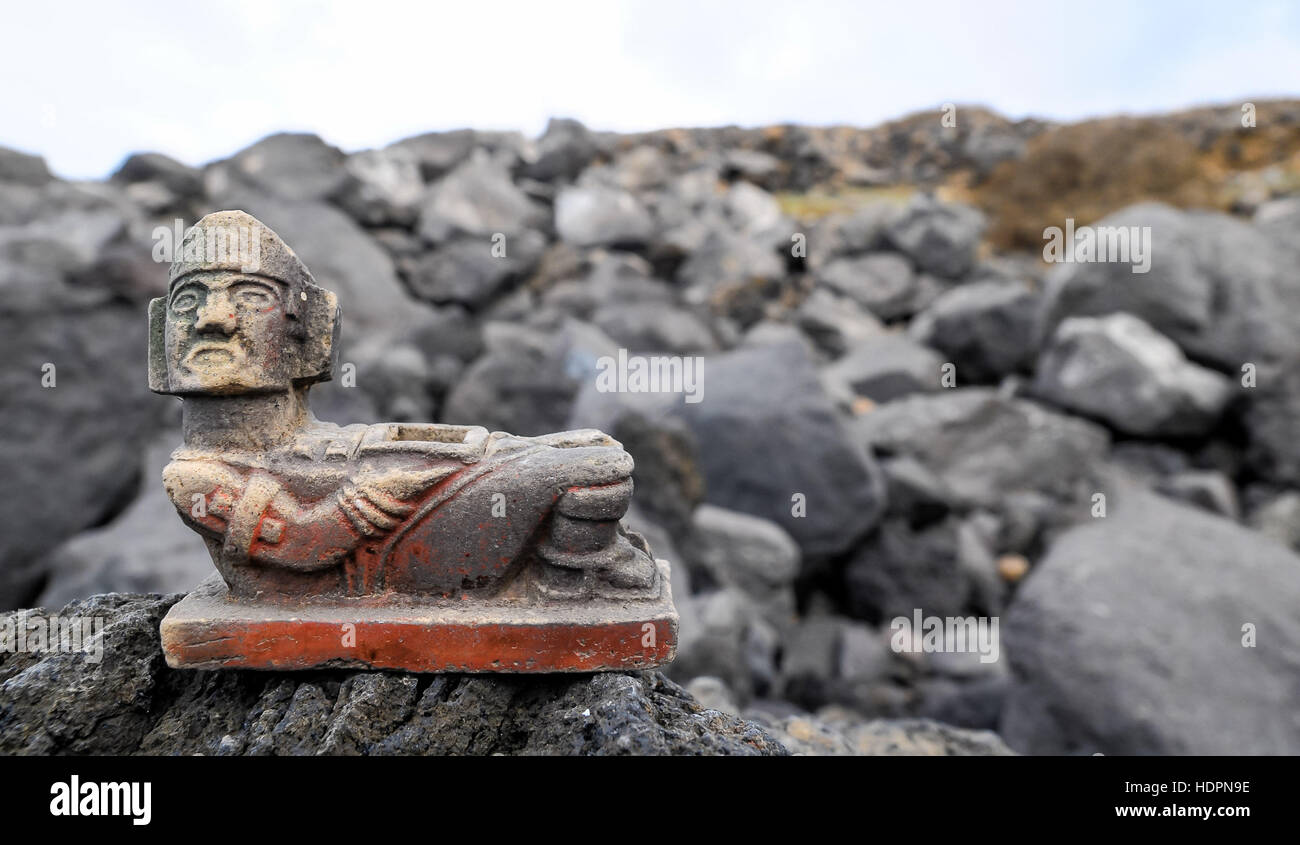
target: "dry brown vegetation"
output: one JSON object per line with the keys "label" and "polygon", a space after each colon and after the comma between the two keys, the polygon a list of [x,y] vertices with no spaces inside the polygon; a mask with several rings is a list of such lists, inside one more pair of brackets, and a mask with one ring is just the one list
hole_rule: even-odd
{"label": "dry brown vegetation", "polygon": [[1231,210],[1250,197],[1266,199],[1270,191],[1282,192],[1300,187],[1300,101],[1258,103],[1255,128],[1242,127],[1239,107],[1210,108],[1151,118],[1108,118],[1049,128],[1028,140],[1024,157],[1002,163],[984,180],[974,185],[967,174],[953,174],[953,191],[983,209],[990,217],[989,240],[995,248],[1040,248],[1044,229],[1071,217],[1082,226],[1134,202],[1153,199],[1177,206]]}

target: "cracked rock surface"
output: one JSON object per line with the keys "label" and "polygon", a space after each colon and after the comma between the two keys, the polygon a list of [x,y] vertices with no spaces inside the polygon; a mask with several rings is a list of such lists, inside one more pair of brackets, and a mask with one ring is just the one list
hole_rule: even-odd
{"label": "cracked rock surface", "polygon": [[[433,675],[335,670],[295,673],[240,671],[177,671],[166,667],[159,644],[158,623],[180,596],[105,594],[68,604],[58,616],[102,617],[102,659],[95,661],[94,641],[89,652],[0,652],[0,754],[308,755],[321,754],[621,755],[638,754],[782,755],[787,750],[756,724],[700,706],[688,693],[656,672],[533,676]],[[9,613],[13,627],[40,610]]]}

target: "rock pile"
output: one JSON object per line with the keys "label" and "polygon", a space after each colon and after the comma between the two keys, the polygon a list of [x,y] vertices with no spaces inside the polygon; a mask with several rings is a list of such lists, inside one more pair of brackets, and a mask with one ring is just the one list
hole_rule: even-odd
{"label": "rock pile", "polygon": [[[0,607],[53,606],[96,592],[173,591],[197,582],[210,566],[161,501],[157,451],[177,442],[175,404],[146,393],[143,374],[144,302],[164,289],[159,233],[217,208],[244,208],[281,233],[343,305],[347,378],[320,388],[318,416],[340,422],[428,418],[529,434],[594,425],[621,439],[637,460],[635,526],[673,563],[683,642],[669,675],[720,706],[769,727],[697,712],[673,683],[653,675],[550,681],[531,691],[502,682],[346,676],[271,681],[170,679],[153,664],[111,686],[126,708],[165,694],[175,707],[117,716],[118,738],[95,738],[64,701],[37,727],[36,663],[5,675],[0,731],[9,750],[321,751],[764,752],[867,750],[899,746],[1003,750],[996,738],[945,740],[949,727],[999,731],[1018,752],[1207,752],[1258,747],[1300,754],[1300,729],[1283,700],[1300,676],[1300,632],[1288,622],[1300,585],[1300,292],[1300,216],[1293,196],[1259,202],[1243,216],[1138,203],[1096,223],[1150,231],[1150,273],[1121,262],[1043,264],[1037,255],[989,252],[981,212],[898,187],[930,184],[956,167],[990,173],[1043,127],[982,116],[951,144],[933,130],[698,130],[618,136],[555,120],[540,139],[471,130],[423,135],[349,155],[310,135],[278,135],[198,170],[154,153],[134,156],[103,184],[57,180],[38,158],[0,150],[0,403],[5,423],[0,452],[11,482],[0,488]],[[1005,618],[1001,655],[898,649],[892,620],[918,610],[937,617]],[[597,376],[622,355],[694,357],[703,362],[697,395],[603,391]],[[823,214],[801,200],[823,188],[895,185]],[[118,596],[102,607],[145,621],[162,605]],[[466,721],[474,711],[497,721],[479,740]],[[203,726],[190,705],[212,695]],[[530,730],[511,707],[551,725]],[[880,137],[905,152],[882,157]]]}

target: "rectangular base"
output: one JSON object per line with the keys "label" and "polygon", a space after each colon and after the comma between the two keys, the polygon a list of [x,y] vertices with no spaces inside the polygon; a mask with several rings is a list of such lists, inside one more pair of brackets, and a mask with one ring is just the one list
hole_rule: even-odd
{"label": "rectangular base", "polygon": [[417,672],[581,672],[646,669],[668,663],[675,657],[678,619],[671,600],[667,561],[659,561],[662,589],[659,599],[651,602],[600,600],[532,607],[504,601],[417,601],[405,598],[320,600],[289,605],[232,598],[220,577],[214,574],[170,610],[161,624],[162,647],[171,668],[299,670],[325,667],[387,669]]}

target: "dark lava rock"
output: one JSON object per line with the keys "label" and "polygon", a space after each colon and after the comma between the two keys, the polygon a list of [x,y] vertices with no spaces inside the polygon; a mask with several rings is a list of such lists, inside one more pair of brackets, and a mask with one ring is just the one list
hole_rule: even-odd
{"label": "dark lava rock", "polygon": [[[304,755],[321,754],[403,755],[407,754],[644,755],[684,754],[781,755],[786,750],[756,724],[700,707],[686,692],[657,672],[527,676],[410,675],[405,673],[328,670],[298,673],[241,671],[179,671],[166,668],[159,641],[158,623],[179,596],[104,594],[70,604],[59,615],[103,618],[102,661],[84,652],[22,653],[0,652],[0,754]],[[17,623],[32,610],[0,617],[2,627]]]}
{"label": "dark lava rock", "polygon": [[1048,338],[1056,325],[1069,316],[1097,316],[1123,311],[1137,316],[1181,347],[1191,358],[1236,373],[1246,361],[1262,367],[1294,360],[1300,353],[1300,286],[1295,283],[1293,246],[1270,230],[1216,212],[1176,210],[1167,206],[1147,203],[1125,208],[1095,223],[1096,227],[1150,227],[1150,272],[1136,275],[1130,262],[1061,263],[1048,277],[1039,337]]}
{"label": "dark lava rock", "polygon": [[1011,747],[1027,753],[1186,754],[1294,754],[1300,751],[1300,718],[1294,705],[1300,676],[1300,629],[1294,609],[1300,602],[1300,558],[1268,538],[1220,518],[1142,491],[1111,485],[1108,516],[1063,534],[1031,572],[1013,601],[1002,633],[1015,679],[1000,726]]}
{"label": "dark lava rock", "polygon": [[959,384],[995,382],[1002,376],[1026,368],[1034,356],[1033,334],[1037,307],[1037,295],[1023,284],[995,281],[981,281],[959,286],[939,296],[927,310],[918,315],[908,329],[912,337],[946,355],[948,360],[956,364]]}
{"label": "dark lava rock", "polygon": [[912,198],[902,216],[891,222],[887,229],[887,239],[914,260],[918,268],[948,278],[962,277],[974,266],[977,248],[985,223],[983,216],[977,211],[965,206],[941,203],[929,196],[918,194]]}
{"label": "dark lava rock", "polygon": [[784,342],[744,348],[707,359],[702,402],[674,404],[669,412],[683,420],[695,435],[706,483],[707,502],[774,521],[788,532],[807,557],[842,553],[874,526],[884,508],[884,481],[877,465],[853,439],[848,428],[821,387],[812,358],[804,343]]}
{"label": "dark lava rock", "polygon": [[1213,428],[1233,394],[1230,382],[1222,375],[1187,361],[1177,346],[1140,319],[1129,314],[1119,313],[1097,318],[1068,318],[1060,324],[1038,362],[1034,392],[1046,400],[1075,412],[1103,420],[1117,430],[1137,436],[1172,436],[1203,435]]}

